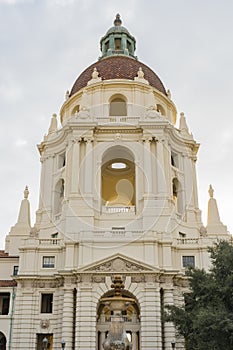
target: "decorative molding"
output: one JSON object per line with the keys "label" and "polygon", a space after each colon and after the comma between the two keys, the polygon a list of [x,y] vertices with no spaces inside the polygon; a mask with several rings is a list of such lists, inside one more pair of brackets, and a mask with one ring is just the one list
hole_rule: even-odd
{"label": "decorative molding", "polygon": [[40,322],[40,326],[42,329],[46,329],[49,328],[50,324],[50,321],[47,319],[42,320]]}
{"label": "decorative molding", "polygon": [[85,268],[85,272],[123,272],[143,272],[153,271],[153,267],[151,269],[143,264],[138,263],[119,256],[103,262],[92,266],[86,269]]}

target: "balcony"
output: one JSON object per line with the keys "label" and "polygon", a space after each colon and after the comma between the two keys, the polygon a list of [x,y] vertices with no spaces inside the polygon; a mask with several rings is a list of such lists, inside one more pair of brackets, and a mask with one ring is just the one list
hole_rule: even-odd
{"label": "balcony", "polygon": [[106,117],[96,117],[96,119],[98,123],[98,125],[109,124],[115,123],[117,124],[126,123],[130,125],[137,125],[139,121],[140,117],[138,116],[110,116]]}
{"label": "balcony", "polygon": [[177,240],[177,244],[180,245],[192,245],[197,244],[199,243],[199,239],[197,238],[180,238],[178,239]]}
{"label": "balcony", "polygon": [[135,206],[102,206],[102,214],[110,214],[127,213],[131,213],[135,214]]}

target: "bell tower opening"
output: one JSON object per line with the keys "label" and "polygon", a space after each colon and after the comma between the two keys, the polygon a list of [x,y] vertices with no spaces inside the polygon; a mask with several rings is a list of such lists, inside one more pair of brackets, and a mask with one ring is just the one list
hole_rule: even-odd
{"label": "bell tower opening", "polygon": [[134,160],[129,150],[124,147],[116,146],[107,151],[107,152],[103,158],[103,161],[101,171],[101,176],[102,184],[101,189],[102,207],[105,212],[126,212],[135,210],[135,165]]}
{"label": "bell tower opening", "polygon": [[183,212],[183,207],[182,196],[181,185],[177,178],[175,178],[172,180],[172,184],[173,198],[175,204],[176,210],[179,214],[182,214]]}

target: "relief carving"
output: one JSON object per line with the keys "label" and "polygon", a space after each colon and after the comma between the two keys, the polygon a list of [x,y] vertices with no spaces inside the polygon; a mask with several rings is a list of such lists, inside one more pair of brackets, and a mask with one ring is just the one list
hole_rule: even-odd
{"label": "relief carving", "polygon": [[104,276],[100,276],[96,275],[98,276],[93,276],[92,278],[92,282],[97,283],[105,283],[105,277]]}
{"label": "relief carving", "polygon": [[96,266],[89,270],[93,270],[97,272],[108,272],[112,271],[125,272],[134,272],[147,271],[145,270],[150,271],[150,269],[140,265],[133,262],[128,261],[121,258],[116,258],[111,261],[106,262],[98,266]]}
{"label": "relief carving", "polygon": [[48,328],[50,324],[50,321],[47,319],[43,319],[45,320],[41,320],[40,323],[41,328],[44,329]]}
{"label": "relief carving", "polygon": [[143,275],[134,275],[136,276],[132,276],[131,279],[132,283],[144,283],[145,281],[145,276]]}

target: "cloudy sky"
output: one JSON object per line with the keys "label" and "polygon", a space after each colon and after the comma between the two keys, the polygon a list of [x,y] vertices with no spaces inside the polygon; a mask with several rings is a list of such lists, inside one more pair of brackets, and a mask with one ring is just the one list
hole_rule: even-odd
{"label": "cloudy sky", "polygon": [[38,202],[40,167],[39,153],[36,146],[47,132],[51,115],[59,112],[67,89],[70,89],[77,76],[88,66],[99,58],[99,40],[111,26],[116,13],[120,13],[125,26],[137,40],[137,55],[140,60],[151,67],[161,78],[166,88],[170,89],[179,113],[183,111],[186,115],[189,127],[197,141],[201,143],[197,165],[200,209],[203,213],[203,223],[206,224],[209,183],[213,185],[220,212],[221,220],[233,234],[232,206],[233,190],[232,181],[233,159],[233,114],[232,110],[233,92],[233,0],[120,0],[116,1],[100,0],[0,0],[0,146],[1,156],[0,179],[0,249],[4,248],[4,237],[16,222],[25,184],[29,186],[32,218],[33,225]]}

